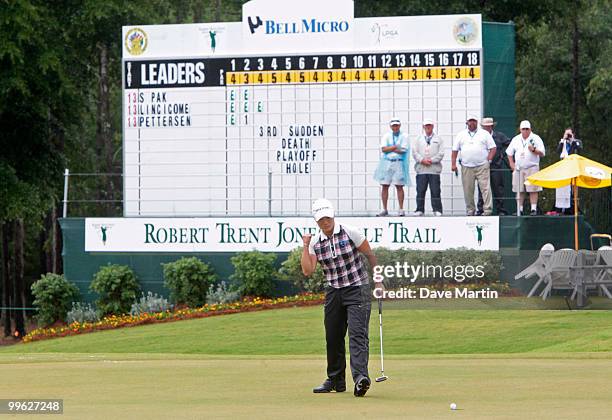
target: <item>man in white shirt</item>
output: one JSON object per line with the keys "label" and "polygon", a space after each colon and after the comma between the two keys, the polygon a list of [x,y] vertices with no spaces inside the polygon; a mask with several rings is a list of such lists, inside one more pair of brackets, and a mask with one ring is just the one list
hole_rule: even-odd
{"label": "man in white shirt", "polygon": [[381,196],[383,207],[383,211],[377,216],[388,216],[388,211],[387,207],[389,190],[390,183],[396,186],[399,205],[399,216],[404,216],[405,214],[403,207],[404,201],[404,185],[409,185],[408,165],[409,145],[407,135],[400,130],[401,124],[399,118],[393,118],[390,122],[391,132],[386,133],[382,138],[380,146],[382,152],[379,164],[374,175],[374,179],[381,184],[382,188]]}
{"label": "man in white shirt", "polygon": [[478,127],[478,117],[474,115],[469,115],[466,122],[467,128],[459,133],[456,137],[452,147],[451,162],[451,170],[456,173],[457,169],[457,156],[461,153],[459,161],[461,165],[462,182],[463,186],[467,215],[472,216],[475,214],[476,208],[474,201],[475,182],[477,182],[482,193],[484,201],[484,215],[488,216],[492,214],[492,198],[490,186],[490,164],[496,152],[496,145],[490,133]]}
{"label": "man in white shirt", "polygon": [[537,209],[538,193],[543,188],[535,185],[524,185],[527,177],[539,171],[539,166],[540,158],[545,155],[545,148],[542,139],[536,134],[531,131],[530,121],[524,120],[520,124],[520,134],[516,135],[512,140],[506,151],[508,158],[510,167],[513,172],[513,192],[517,193],[517,215],[520,215],[525,196],[525,192],[529,192],[529,198],[531,206],[531,215],[537,215]]}

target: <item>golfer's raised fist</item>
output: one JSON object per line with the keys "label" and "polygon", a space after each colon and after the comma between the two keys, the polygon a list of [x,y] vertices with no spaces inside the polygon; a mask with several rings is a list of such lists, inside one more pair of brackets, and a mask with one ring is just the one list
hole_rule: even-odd
{"label": "golfer's raised fist", "polygon": [[304,234],[302,237],[304,246],[307,247],[308,247],[311,241],[312,237],[312,235],[310,234]]}

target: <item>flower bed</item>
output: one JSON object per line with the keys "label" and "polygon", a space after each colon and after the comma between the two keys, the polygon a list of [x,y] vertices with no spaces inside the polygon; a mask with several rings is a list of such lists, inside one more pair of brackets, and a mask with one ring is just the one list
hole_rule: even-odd
{"label": "flower bed", "polygon": [[227,304],[207,304],[198,308],[179,308],[174,310],[154,313],[145,313],[138,315],[114,315],[105,317],[99,321],[82,323],[76,322],[66,325],[54,327],[34,329],[23,338],[24,343],[51,338],[75,335],[96,331],[121,328],[154,323],[167,322],[243,312],[257,311],[261,310],[300,306],[306,306],[322,304],[324,300],[324,294],[305,294],[271,299],[253,298],[246,298],[241,301]]}

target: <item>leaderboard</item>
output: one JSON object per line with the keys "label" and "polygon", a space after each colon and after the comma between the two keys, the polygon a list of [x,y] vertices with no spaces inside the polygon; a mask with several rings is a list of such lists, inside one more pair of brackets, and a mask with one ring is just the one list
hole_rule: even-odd
{"label": "leaderboard", "polygon": [[[436,120],[436,133],[445,141],[443,167],[450,168],[452,138],[465,126],[465,115],[483,113],[483,53],[481,16],[472,15],[354,18],[352,0],[309,0],[308,6],[292,8],[289,1],[256,0],[245,3],[242,22],[124,27],[124,45],[122,65],[124,148],[124,212],[126,216],[302,216],[308,214],[313,200],[322,196],[333,200],[342,215],[374,215],[380,211],[380,186],[373,177],[381,156],[380,141],[392,117],[398,117],[411,141],[420,133],[424,118]],[[444,208],[446,214],[465,213],[462,184],[449,170],[440,174]],[[311,19],[322,20],[349,23],[347,33],[309,32]],[[305,32],[267,31],[268,21],[297,28],[306,20]],[[405,204],[414,202],[416,173],[410,171],[410,185],[405,187]],[[263,23],[258,26],[248,20],[260,16]],[[391,212],[398,203],[392,195]]]}
{"label": "leaderboard", "polygon": [[403,52],[367,54],[352,54],[248,57],[179,60],[125,61],[125,88],[132,89],[175,87],[192,87],[245,85],[305,84],[322,83],[399,82],[449,80],[480,80],[481,51],[447,51],[443,52]]}

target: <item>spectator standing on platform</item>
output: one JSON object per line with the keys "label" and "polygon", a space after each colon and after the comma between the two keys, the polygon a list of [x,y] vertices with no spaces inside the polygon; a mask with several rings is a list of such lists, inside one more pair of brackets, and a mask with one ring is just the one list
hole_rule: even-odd
{"label": "spectator standing on platform", "polygon": [[410,186],[408,165],[409,163],[408,157],[410,152],[410,146],[408,140],[407,135],[401,131],[401,121],[397,118],[393,118],[390,123],[391,132],[386,133],[382,138],[380,145],[382,154],[378,166],[374,175],[374,179],[382,185],[381,197],[382,201],[383,209],[377,216],[388,216],[388,203],[389,187],[392,183],[396,186],[399,205],[399,216],[404,216],[404,185]]}
{"label": "spectator standing on platform", "polygon": [[545,155],[545,148],[542,139],[536,134],[532,132],[530,122],[524,119],[520,124],[520,134],[516,135],[512,140],[506,151],[509,161],[510,167],[513,172],[513,192],[517,193],[517,216],[520,216],[525,195],[525,192],[529,193],[529,198],[531,206],[531,215],[537,215],[537,209],[538,193],[543,188],[535,185],[524,185],[527,177],[539,171],[539,166],[540,158]]}
{"label": "spectator standing on platform", "polygon": [[[583,145],[582,141],[574,137],[573,129],[569,126],[565,131],[563,137],[559,142],[557,149],[557,154],[559,154],[561,160],[572,154],[581,153],[583,149]],[[555,192],[555,206],[551,212],[547,213],[553,215],[560,214],[573,215],[572,198],[573,193],[569,184],[568,186],[557,188]]]}
{"label": "spectator standing on platform", "polygon": [[444,143],[442,138],[434,133],[434,121],[426,118],[423,122],[423,133],[414,140],[411,147],[412,153],[415,163],[417,196],[416,199],[416,210],[413,215],[422,216],[424,212],[426,191],[429,185],[432,209],[435,216],[441,216],[443,212],[441,198],[440,175],[442,168],[442,160],[444,156]]}
{"label": "spectator standing on platform", "polygon": [[451,164],[451,171],[457,172],[457,156],[461,153],[459,161],[461,168],[463,188],[467,214],[469,216],[474,216],[476,209],[474,202],[474,183],[477,182],[483,194],[484,202],[484,215],[489,216],[492,212],[492,200],[490,188],[490,175],[489,168],[496,151],[495,143],[489,132],[478,128],[478,118],[474,115],[469,115],[466,122],[467,128],[459,133],[456,137],[452,147]]}
{"label": "spectator standing on platform", "polygon": [[[504,205],[504,170],[509,167],[507,161],[507,156],[505,152],[511,140],[502,132],[493,130],[497,123],[493,118],[488,117],[481,120],[481,127],[490,133],[496,145],[496,152],[490,166],[490,174],[491,188],[498,215],[507,215]],[[482,215],[484,212],[483,208],[484,204],[482,193],[479,187],[478,195],[477,215]]]}

